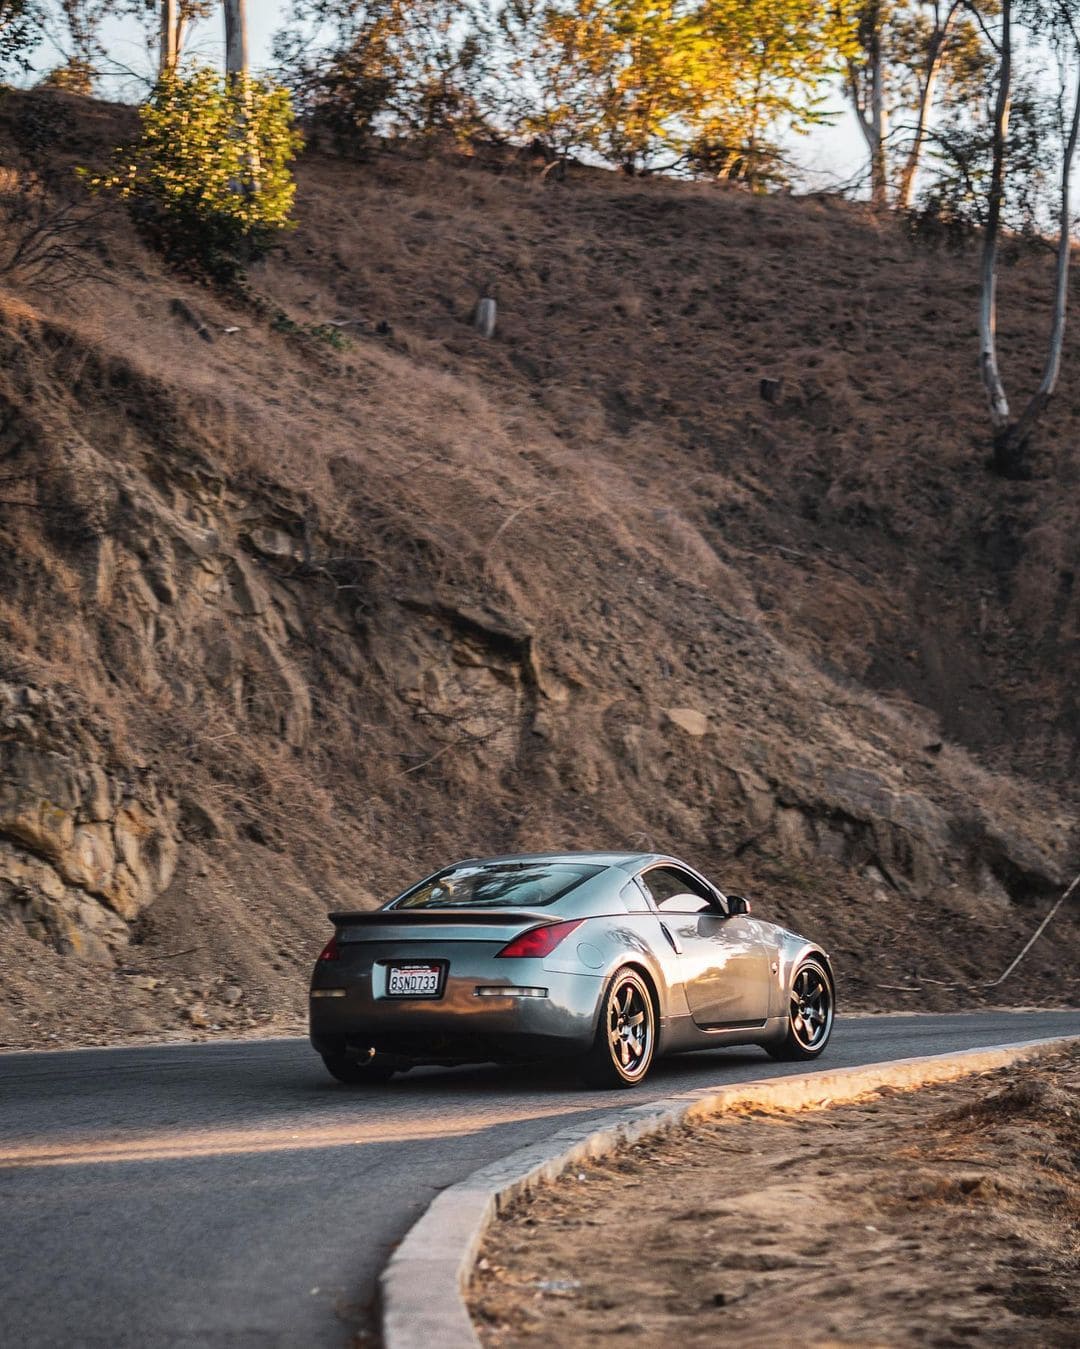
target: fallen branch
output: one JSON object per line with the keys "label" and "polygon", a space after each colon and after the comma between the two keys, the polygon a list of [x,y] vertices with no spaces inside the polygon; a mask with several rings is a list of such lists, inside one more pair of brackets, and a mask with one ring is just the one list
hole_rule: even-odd
{"label": "fallen branch", "polygon": [[1080,875],[1079,873],[1053,905],[1035,931],[1014,959],[997,979],[976,983],[965,983],[961,981],[942,981],[918,975],[920,985],[913,987],[884,984],[875,984],[874,987],[889,991],[920,992],[923,985],[931,984],[940,987],[976,990],[993,988],[998,986],[1011,975],[1039,938],[1062,906],[1080,886]]}
{"label": "fallen branch", "polygon": [[1077,888],[1080,883],[1080,874],[1078,874],[1052,907],[1035,932],[1014,960],[998,978],[985,985],[985,987],[994,987],[1001,983],[1012,973],[1040,936],[1061,907]]}

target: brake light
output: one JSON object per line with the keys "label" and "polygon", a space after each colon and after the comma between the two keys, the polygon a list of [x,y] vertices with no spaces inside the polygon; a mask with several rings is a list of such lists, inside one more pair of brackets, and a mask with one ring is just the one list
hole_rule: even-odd
{"label": "brake light", "polygon": [[545,957],[579,926],[583,920],[569,920],[562,922],[542,925],[531,929],[512,939],[502,950],[497,953],[498,957],[532,958]]}
{"label": "brake light", "polygon": [[318,956],[318,961],[323,962],[336,961],[341,958],[337,939],[337,933],[334,934]]}

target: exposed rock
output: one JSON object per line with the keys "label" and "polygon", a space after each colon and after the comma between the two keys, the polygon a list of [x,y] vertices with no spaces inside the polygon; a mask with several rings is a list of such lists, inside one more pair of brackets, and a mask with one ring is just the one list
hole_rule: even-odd
{"label": "exposed rock", "polygon": [[232,597],[234,610],[241,615],[251,617],[265,614],[271,605],[267,589],[252,562],[241,553],[236,553],[231,560],[229,575],[232,589]]}
{"label": "exposed rock", "polygon": [[0,911],[11,913],[24,924],[29,935],[54,946],[58,951],[96,963],[111,964],[113,951],[127,943],[129,934],[127,926],[118,916],[85,892],[64,882],[50,863],[0,839]]}
{"label": "exposed rock", "polygon": [[663,709],[667,721],[693,737],[701,737],[707,734],[710,728],[708,716],[695,709],[686,707],[675,707]]}
{"label": "exposed rock", "polygon": [[76,828],[70,848],[60,859],[60,870],[66,880],[97,894],[104,894],[109,888],[116,866],[116,857],[112,830],[107,822],[83,824]]}
{"label": "exposed rock", "polygon": [[92,764],[87,769],[87,792],[83,802],[86,818],[92,822],[102,822],[111,818],[115,803],[113,791],[108,777],[100,765]]}
{"label": "exposed rock", "polygon": [[254,550],[263,556],[278,562],[291,562],[299,560],[302,555],[302,546],[284,531],[266,526],[255,526],[248,529],[244,536]]}
{"label": "exposed rock", "polygon": [[71,848],[75,824],[74,814],[79,800],[78,782],[71,763],[56,752],[41,751],[16,741],[0,742],[0,832],[20,842],[32,851],[54,862]]}
{"label": "exposed rock", "polygon": [[818,855],[857,871],[876,892],[897,891],[914,896],[930,897],[961,888],[981,905],[1001,912],[1017,898],[1051,892],[1061,881],[1060,866],[1028,839],[991,828],[984,820],[953,816],[926,796],[902,784],[894,785],[873,770],[851,768],[834,771],[819,779],[809,766],[803,780],[768,791],[768,784],[760,776],[741,770],[736,776],[752,822],[761,833],[772,836],[785,856],[805,860]]}
{"label": "exposed rock", "polygon": [[[16,741],[0,742],[0,899],[13,907],[32,934],[50,942],[60,950],[104,963],[112,951],[127,940],[127,927],[114,916],[131,921],[170,883],[177,862],[176,805],[148,784],[145,801],[125,798],[99,763],[82,767],[74,756]],[[50,736],[54,733],[39,721],[37,727]]]}

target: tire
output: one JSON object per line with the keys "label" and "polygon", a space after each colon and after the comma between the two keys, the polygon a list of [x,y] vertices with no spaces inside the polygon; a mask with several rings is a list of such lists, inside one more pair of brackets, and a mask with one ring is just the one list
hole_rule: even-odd
{"label": "tire", "polygon": [[338,1081],[350,1085],[373,1085],[387,1083],[395,1072],[394,1066],[383,1061],[377,1055],[364,1059],[349,1058],[343,1055],[325,1055],[321,1056],[329,1074]]}
{"label": "tire", "polygon": [[647,1075],[654,1056],[656,1035],[656,1012],[649,989],[643,978],[631,968],[616,973],[609,984],[602,1001],[595,1043],[582,1064],[581,1077],[587,1085],[604,1088],[629,1088],[638,1085]]}
{"label": "tire", "polygon": [[819,959],[810,958],[800,963],[792,979],[786,1031],[783,1039],[765,1048],[775,1060],[794,1061],[815,1059],[823,1052],[830,1038],[833,1024],[835,1000],[832,981],[827,970]]}

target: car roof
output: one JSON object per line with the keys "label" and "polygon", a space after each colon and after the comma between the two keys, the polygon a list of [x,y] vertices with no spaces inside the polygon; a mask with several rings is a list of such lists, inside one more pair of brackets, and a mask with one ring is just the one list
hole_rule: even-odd
{"label": "car roof", "polygon": [[623,869],[632,869],[657,861],[674,861],[674,859],[661,854],[633,852],[607,852],[579,851],[505,855],[467,858],[454,865],[487,865],[507,863],[536,862],[565,863],[584,862],[605,867],[617,867]]}

